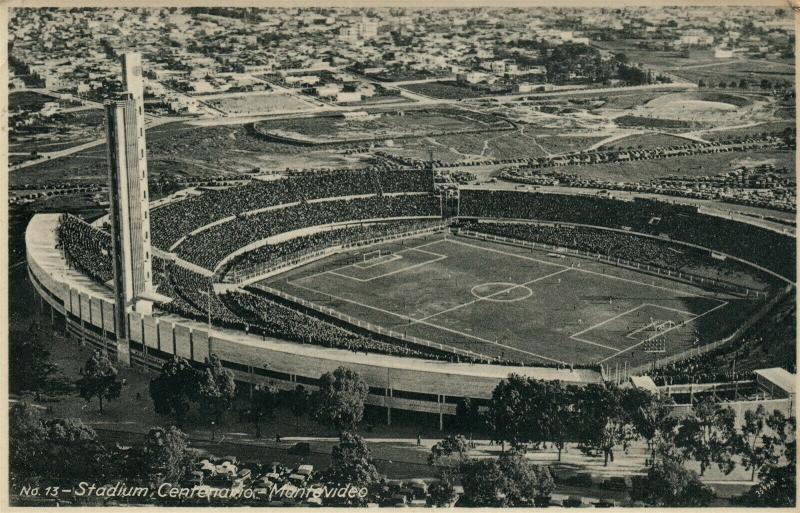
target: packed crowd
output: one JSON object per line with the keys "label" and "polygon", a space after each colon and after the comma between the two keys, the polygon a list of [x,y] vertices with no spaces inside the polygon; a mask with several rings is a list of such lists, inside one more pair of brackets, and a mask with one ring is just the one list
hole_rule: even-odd
{"label": "packed crowd", "polygon": [[671,204],[638,198],[632,202],[592,196],[532,193],[519,191],[497,191],[470,189],[461,191],[459,214],[468,217],[533,219],[544,221],[557,221],[625,229],[655,235],[665,235],[672,239],[694,244],[720,251],[755,263],[793,280],[795,275],[795,238],[766,229],[714,216],[701,214],[692,206]]}
{"label": "packed crowd", "polygon": [[284,339],[301,343],[349,350],[355,352],[365,352],[433,359],[448,359],[447,354],[429,348],[417,348],[402,344],[398,341],[387,342],[359,334],[286,306],[266,297],[246,292],[230,292],[220,297],[231,310],[236,312],[245,323],[244,329],[249,332]]}
{"label": "packed crowd", "polygon": [[57,248],[62,250],[67,263],[71,267],[75,268],[86,274],[96,281],[103,283],[113,279],[112,246],[111,235],[70,214],[63,214],[60,219],[56,232],[57,242]]}
{"label": "packed crowd", "polygon": [[688,248],[682,247],[646,237],[595,228],[561,225],[508,224],[490,223],[465,223],[459,226],[464,229],[505,237],[561,247],[566,247],[600,254],[613,258],[617,258],[670,270],[679,270],[698,261],[699,255]]}
{"label": "packed crowd", "polygon": [[428,192],[433,190],[433,177],[430,170],[401,170],[365,169],[293,174],[286,178],[268,181],[255,180],[245,185],[223,189],[204,190],[202,194],[152,209],[152,229],[154,246],[167,250],[183,237],[203,226],[222,219],[257,209],[294,202],[321,198],[401,192]]}
{"label": "packed crowd", "polygon": [[785,211],[796,211],[795,186],[788,176],[786,168],[776,171],[772,165],[762,165],[750,168],[743,167],[713,176],[680,176],[674,175],[654,180],[627,182],[584,177],[576,174],[553,171],[542,172],[528,167],[517,167],[507,168],[500,172],[500,177],[506,180],[532,185],[572,187],[645,193],[696,199],[716,200],[728,203],[746,205]]}
{"label": "packed crowd", "polygon": [[306,203],[279,209],[267,211],[248,216],[242,215],[231,221],[217,225],[184,240],[177,248],[177,254],[186,260],[213,271],[224,257],[249,244],[282,233],[307,227],[342,222],[384,218],[428,216],[438,216],[441,212],[439,201],[436,197],[429,195],[402,195],[400,196],[376,196],[363,198]]}
{"label": "packed crowd", "polygon": [[223,275],[246,271],[255,267],[269,267],[277,265],[286,260],[329,247],[370,240],[429,227],[434,223],[407,221],[392,221],[390,222],[367,225],[346,226],[310,235],[297,237],[278,243],[266,245],[235,257],[225,265],[219,274]]}
{"label": "packed crowd", "polygon": [[791,372],[796,374],[796,317],[795,294],[790,294],[775,307],[771,313],[748,328],[740,338],[728,344],[703,354],[660,367],[648,373],[658,386],[696,383],[710,383],[752,379],[752,371],[759,368],[782,367]]}

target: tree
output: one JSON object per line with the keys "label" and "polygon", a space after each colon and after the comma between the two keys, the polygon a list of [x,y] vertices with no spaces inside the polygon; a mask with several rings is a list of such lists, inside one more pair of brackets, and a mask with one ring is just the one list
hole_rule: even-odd
{"label": "tree", "polygon": [[770,433],[762,437],[764,452],[768,455],[764,464],[759,471],[759,483],[750,488],[746,493],[734,500],[736,504],[744,506],[769,507],[794,507],[796,503],[796,422],[794,417],[787,418],[782,412],[776,410],[765,420]]}
{"label": "tree", "polygon": [[58,366],[49,362],[50,352],[40,338],[35,324],[25,332],[20,332],[10,328],[9,335],[8,360],[8,376],[9,388],[12,392],[19,393],[30,390],[30,391],[41,390],[47,383],[51,376],[58,371]]}
{"label": "tree", "polygon": [[701,78],[698,82],[698,86],[699,88],[703,88],[706,87],[706,84],[704,80],[702,79]]}
{"label": "tree", "polygon": [[512,450],[501,456],[498,460],[498,464],[503,475],[503,490],[507,506],[516,507],[532,505],[534,497],[537,497],[537,475],[533,465],[518,451]]}
{"label": "tree", "polygon": [[363,417],[364,403],[369,390],[368,386],[358,373],[344,367],[339,367],[333,372],[323,374],[320,379],[320,386],[316,399],[315,418],[322,424],[334,426],[341,436],[342,432],[355,430]]}
{"label": "tree", "polygon": [[578,389],[576,394],[579,416],[575,422],[580,425],[581,440],[586,444],[603,452],[604,456],[604,466],[608,465],[609,460],[613,462],[614,458],[613,449],[620,444],[625,451],[636,437],[636,433],[632,423],[633,414],[640,405],[642,398],[641,391],[634,389],[627,389],[623,390],[613,385],[599,384],[590,384]]}
{"label": "tree", "polygon": [[142,470],[147,481],[154,488],[165,482],[176,483],[184,476],[191,467],[192,459],[189,452],[188,441],[188,436],[175,426],[171,426],[167,428],[158,427],[150,429],[145,438],[142,450],[143,455],[142,462]]}
{"label": "tree", "polygon": [[512,373],[508,378],[500,381],[493,391],[487,416],[491,431],[492,440],[499,443],[508,441],[514,448],[520,445],[525,441],[525,420],[527,409],[528,383],[526,378]]}
{"label": "tree", "polygon": [[674,402],[668,395],[652,395],[649,400],[635,411],[632,420],[637,432],[645,439],[651,455],[650,460],[651,466],[655,465],[657,450],[666,455],[670,453],[674,438],[674,431],[677,425],[677,419],[672,416]]}
{"label": "tree", "polygon": [[212,429],[212,440],[215,439],[216,429],[222,421],[224,413],[232,407],[235,394],[235,382],[231,371],[223,367],[218,357],[212,354],[205,362],[205,367],[200,374],[196,391],[196,400],[201,411],[211,423]]}
{"label": "tree", "polygon": [[464,491],[464,499],[468,506],[482,507],[490,507],[505,506],[505,502],[501,494],[505,491],[505,477],[497,460],[491,459],[484,459],[476,460],[472,459],[465,462],[462,466],[461,480]]}
{"label": "tree", "polygon": [[630,498],[637,501],[642,501],[651,506],[666,507],[687,507],[708,506],[715,497],[713,490],[701,482],[697,474],[693,471],[684,467],[681,462],[670,458],[666,458],[650,468],[646,477],[639,478],[634,480]]}
{"label": "tree", "polygon": [[9,467],[10,485],[12,489],[21,484],[36,484],[40,476],[41,465],[44,458],[44,452],[43,448],[46,437],[44,425],[37,411],[28,402],[20,402],[12,405],[10,409],[8,437],[9,445]]}
{"label": "tree", "polygon": [[[379,480],[379,476],[374,464],[369,449],[362,437],[349,432],[343,432],[340,436],[339,444],[333,447],[330,466],[324,473],[323,477],[326,483],[335,487],[341,487],[349,485],[354,488],[367,488]],[[345,504],[362,506],[366,504],[368,498],[350,497],[345,497]]]}
{"label": "tree", "polygon": [[767,445],[764,444],[763,436],[766,426],[767,416],[766,411],[762,404],[757,406],[756,410],[747,410],[744,414],[744,421],[741,427],[740,442],[741,440],[741,451],[742,462],[747,470],[751,470],[751,481],[755,480],[756,471],[769,460],[771,455]]}
{"label": "tree", "polygon": [[426,505],[434,507],[448,507],[452,504],[456,497],[456,492],[452,481],[448,478],[443,478],[436,482],[432,483],[428,489],[428,494],[426,498]]}
{"label": "tree", "polygon": [[107,355],[99,351],[95,351],[85,364],[82,371],[82,376],[76,383],[81,397],[89,403],[93,397],[97,397],[99,404],[99,411],[103,414],[103,399],[114,399],[119,397],[121,393],[122,383],[117,377],[118,373],[117,369],[113,366]]}
{"label": "tree", "polygon": [[199,379],[198,371],[186,360],[181,358],[175,358],[163,363],[160,375],[150,381],[149,392],[154,404],[154,408],[157,414],[172,416],[179,422],[183,421],[191,409]]}
{"label": "tree", "polygon": [[289,409],[296,421],[296,431],[299,431],[299,422],[301,417],[308,411],[310,404],[310,395],[303,385],[298,385],[286,394],[286,399],[288,403]]}
{"label": "tree", "polygon": [[466,458],[467,453],[469,448],[467,442],[463,436],[459,435],[450,435],[432,446],[431,451],[428,457],[428,465],[435,467],[442,474],[448,474],[453,471],[457,471]]}
{"label": "tree", "polygon": [[572,428],[574,417],[575,394],[572,387],[566,387],[559,381],[532,381],[532,388],[537,391],[529,402],[529,412],[526,423],[528,431],[528,438],[536,442],[552,442],[558,451],[558,461],[561,461],[562,452],[568,439],[574,430]]}
{"label": "tree", "polygon": [[260,383],[254,387],[250,403],[249,416],[256,428],[256,438],[261,438],[262,434],[261,429],[261,420],[266,417],[271,417],[278,404],[279,392],[277,388],[273,385],[268,383]]}
{"label": "tree", "polygon": [[686,457],[696,460],[700,465],[701,477],[711,463],[716,463],[721,471],[728,475],[735,468],[733,456],[738,443],[734,425],[735,421],[735,412],[729,408],[724,408],[710,398],[706,398],[693,406],[692,413],[684,419],[679,428],[675,439],[677,447],[681,449]]}
{"label": "tree", "polygon": [[45,476],[53,482],[64,484],[74,484],[82,481],[103,480],[107,474],[108,454],[105,448],[98,440],[95,431],[79,419],[71,418],[58,418],[44,421],[45,435],[45,440],[43,444],[42,467],[39,475]]}
{"label": "tree", "polygon": [[469,398],[464,398],[457,403],[456,410],[456,417],[459,426],[463,426],[471,434],[472,430],[480,427],[483,423],[483,417],[479,411],[477,403]]}

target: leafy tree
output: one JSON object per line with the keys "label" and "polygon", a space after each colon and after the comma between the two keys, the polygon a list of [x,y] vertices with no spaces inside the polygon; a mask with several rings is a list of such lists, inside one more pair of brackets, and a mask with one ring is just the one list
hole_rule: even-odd
{"label": "leafy tree", "polygon": [[122,383],[117,377],[118,373],[117,369],[113,366],[107,355],[99,351],[95,351],[93,355],[89,358],[83,367],[82,376],[76,383],[81,397],[88,402],[93,398],[97,397],[99,404],[99,412],[103,413],[103,399],[114,399],[119,397],[121,393]]}
{"label": "leafy tree", "polygon": [[177,483],[187,472],[191,468],[192,458],[189,452],[188,441],[188,436],[175,426],[167,428],[158,427],[150,429],[146,436],[142,449],[142,468],[148,483],[154,488],[165,482]]}
{"label": "leafy tree", "polygon": [[426,505],[434,507],[447,507],[452,504],[456,497],[456,492],[452,481],[448,478],[444,478],[430,485],[426,499]]}
{"label": "leafy tree", "polygon": [[9,467],[10,485],[12,489],[21,484],[36,484],[40,476],[41,466],[44,459],[44,451],[43,447],[46,439],[46,432],[42,421],[38,413],[33,406],[26,402],[20,402],[12,405],[10,409],[8,437],[9,445]]}
{"label": "leafy tree", "polygon": [[505,506],[505,501],[502,496],[506,486],[504,474],[497,460],[491,459],[473,459],[465,462],[462,466],[461,480],[464,491],[464,500],[471,506],[482,507],[490,507]]}
{"label": "leafy tree", "polygon": [[617,446],[621,445],[625,451],[636,437],[636,433],[632,423],[633,413],[640,404],[641,400],[640,391],[633,389],[627,389],[623,390],[613,385],[597,384],[590,384],[579,389],[576,394],[577,398],[577,409],[579,416],[576,422],[580,424],[581,440],[588,445],[602,451],[604,455],[604,466],[608,465],[609,460],[613,462],[614,458],[613,450]]}
{"label": "leafy tree", "polygon": [[712,463],[716,463],[721,471],[728,475],[735,467],[733,456],[738,445],[737,433],[734,426],[735,420],[735,412],[729,408],[724,408],[709,397],[694,405],[690,415],[684,419],[679,428],[676,437],[676,444],[683,452],[686,457],[694,459],[700,464],[701,476]]}
{"label": "leafy tree", "polygon": [[463,436],[459,435],[450,435],[432,446],[431,451],[428,457],[428,464],[438,469],[442,473],[448,473],[459,468],[465,459],[469,448],[467,442]]}
{"label": "leafy tree", "polygon": [[670,458],[666,458],[650,468],[646,477],[635,479],[631,495],[632,500],[644,502],[650,506],[667,507],[689,507],[708,506],[715,498],[714,491],[701,482],[696,472],[684,467],[681,462]]}
{"label": "leafy tree", "polygon": [[299,422],[301,417],[306,414],[310,406],[310,394],[303,385],[298,385],[286,394],[286,400],[288,403],[289,409],[296,421],[296,431],[299,431]]}
{"label": "leafy tree", "polygon": [[103,480],[106,475],[108,462],[106,449],[97,439],[95,431],[79,419],[71,418],[60,418],[44,421],[45,436],[42,448],[44,452],[41,462],[42,466],[39,475],[48,477],[52,482],[58,482],[62,484],[74,484],[82,481]]}
{"label": "leafy tree", "polygon": [[[344,486],[349,485],[358,488],[367,488],[378,481],[379,476],[366,443],[360,436],[349,432],[343,432],[340,436],[339,444],[333,447],[330,466],[324,473],[323,477],[326,483],[335,486]],[[367,498],[354,498],[345,498],[345,504],[353,506],[366,506]]]}
{"label": "leafy tree", "polygon": [[256,428],[256,438],[261,438],[262,434],[261,429],[261,419],[272,416],[279,402],[279,391],[274,385],[267,383],[260,383],[253,388],[253,392],[250,404],[249,415]]}
{"label": "leafy tree", "polygon": [[551,442],[558,449],[558,461],[561,461],[562,452],[570,435],[573,431],[575,395],[573,387],[566,387],[559,381],[535,381],[531,380],[532,389],[536,391],[528,402],[529,412],[526,423],[529,439],[536,442]]}
{"label": "leafy tree", "polygon": [[459,426],[465,427],[467,431],[471,433],[473,429],[478,429],[483,423],[483,417],[480,412],[477,403],[469,398],[466,398],[458,402],[456,409],[456,417]]}
{"label": "leafy tree", "polygon": [[504,477],[503,484],[503,490],[507,506],[515,507],[531,505],[537,494],[538,477],[534,467],[521,453],[515,450],[511,450],[501,456],[498,460],[498,464]]}
{"label": "leafy tree", "polygon": [[235,394],[235,382],[231,371],[223,367],[218,357],[212,354],[207,360],[204,368],[200,374],[196,391],[196,399],[202,413],[211,421],[212,429],[212,441],[215,437],[217,428],[221,423],[224,413],[232,407]]}
{"label": "leafy tree", "polygon": [[759,482],[734,501],[737,505],[763,507],[794,507],[796,503],[796,422],[794,417],[786,417],[780,410],[776,410],[765,420],[770,433],[762,437],[764,451],[767,455],[765,463],[759,471]]}
{"label": "leafy tree", "polygon": [[766,411],[762,404],[757,406],[756,410],[747,410],[744,414],[744,421],[741,427],[741,434],[740,434],[742,463],[744,464],[745,468],[751,470],[751,481],[755,480],[755,472],[770,459],[771,454],[769,450],[769,446],[764,444],[763,436],[765,432],[767,417]]}
{"label": "leafy tree", "polygon": [[655,465],[657,449],[663,453],[669,454],[674,440],[674,432],[678,422],[676,418],[671,416],[674,402],[668,395],[654,395],[634,412],[632,420],[637,432],[646,440],[650,456],[651,466]]}
{"label": "leafy tree", "polygon": [[9,389],[13,392],[17,393],[40,390],[46,385],[51,376],[58,371],[58,366],[49,362],[50,352],[40,338],[37,329],[32,324],[31,328],[24,333],[11,329],[9,333],[8,360],[8,371]]}
{"label": "leafy tree", "polygon": [[358,373],[344,367],[339,367],[333,372],[323,374],[320,379],[320,386],[316,400],[315,418],[322,424],[334,426],[340,434],[346,431],[355,430],[363,417],[364,403],[369,390],[368,386]]}
{"label": "leafy tree", "polygon": [[526,378],[515,374],[511,374],[494,388],[487,416],[492,432],[492,439],[496,442],[509,442],[513,447],[517,447],[526,441],[526,433],[525,420],[527,408],[528,384]]}
{"label": "leafy tree", "polygon": [[154,404],[154,408],[157,414],[172,416],[179,422],[183,421],[191,409],[199,380],[199,375],[197,370],[193,368],[187,360],[180,358],[175,358],[163,363],[160,375],[150,381],[149,392]]}

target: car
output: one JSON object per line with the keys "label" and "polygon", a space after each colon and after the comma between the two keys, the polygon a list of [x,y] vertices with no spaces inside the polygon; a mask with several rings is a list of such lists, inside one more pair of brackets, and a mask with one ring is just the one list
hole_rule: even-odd
{"label": "car", "polygon": [[310,444],[305,442],[299,442],[292,446],[289,450],[289,454],[296,455],[309,455],[311,452]]}

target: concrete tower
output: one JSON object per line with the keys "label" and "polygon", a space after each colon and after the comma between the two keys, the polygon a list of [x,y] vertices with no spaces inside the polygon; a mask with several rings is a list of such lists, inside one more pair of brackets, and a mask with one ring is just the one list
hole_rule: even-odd
{"label": "concrete tower", "polygon": [[144,107],[141,59],[138,53],[127,53],[122,58],[124,92],[116,99],[105,104],[109,175],[110,204],[113,248],[114,282],[118,360],[130,364],[128,337],[127,313],[132,309],[144,314],[151,314],[154,291],[152,284],[152,260],[147,166],[144,130]]}

